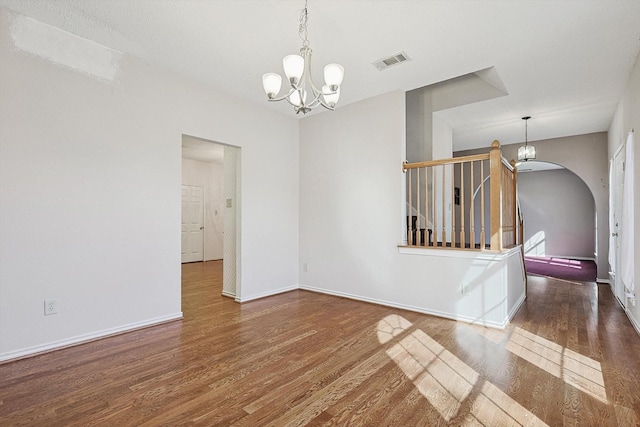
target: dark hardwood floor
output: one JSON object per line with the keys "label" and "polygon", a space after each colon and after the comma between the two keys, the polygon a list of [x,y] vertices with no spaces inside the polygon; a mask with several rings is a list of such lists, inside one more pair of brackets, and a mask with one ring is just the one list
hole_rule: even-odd
{"label": "dark hardwood floor", "polygon": [[240,305],[221,295],[222,262],[183,264],[183,302],[184,320],[161,325],[9,363],[0,365],[0,426],[127,426],[186,425],[289,426],[312,425],[341,426],[635,426],[640,419],[640,339],[606,285],[572,283],[540,277],[529,278],[529,297],[507,330],[495,330],[400,310],[303,291],[290,292]]}

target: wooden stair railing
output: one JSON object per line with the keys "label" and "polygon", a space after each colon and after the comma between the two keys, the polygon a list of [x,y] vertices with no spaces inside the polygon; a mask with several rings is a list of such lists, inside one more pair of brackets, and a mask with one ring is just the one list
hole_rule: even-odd
{"label": "wooden stair railing", "polygon": [[[516,167],[514,161],[510,164],[502,157],[499,142],[494,140],[490,153],[446,159],[403,164],[403,170],[407,175],[407,246],[421,246],[499,251],[521,244],[518,223]],[[428,237],[425,242],[425,234],[428,230]]]}

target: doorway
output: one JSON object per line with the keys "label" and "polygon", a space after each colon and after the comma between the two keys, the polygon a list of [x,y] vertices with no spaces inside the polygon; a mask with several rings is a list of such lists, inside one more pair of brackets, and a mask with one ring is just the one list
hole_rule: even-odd
{"label": "doorway", "polygon": [[237,217],[239,213],[239,148],[187,135],[182,135],[182,222],[181,226],[182,252],[181,257],[182,263],[195,262],[223,261],[224,270],[223,281],[223,296],[236,298],[239,288],[237,284],[238,280],[237,244],[239,232]]}
{"label": "doorway", "polygon": [[548,276],[563,280],[582,282],[595,282],[597,278],[596,250],[597,246],[597,216],[595,198],[586,183],[577,175],[568,169],[553,163],[537,161],[529,161],[518,164],[518,189],[520,205],[524,220],[524,246],[525,264],[528,274]]}

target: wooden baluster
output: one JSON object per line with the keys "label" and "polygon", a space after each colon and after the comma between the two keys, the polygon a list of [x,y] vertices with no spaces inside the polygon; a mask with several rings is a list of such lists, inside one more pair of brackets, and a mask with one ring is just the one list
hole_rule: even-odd
{"label": "wooden baluster", "polygon": [[413,170],[409,169],[407,174],[408,180],[408,201],[407,224],[407,244],[411,246],[412,222],[412,178]]}
{"label": "wooden baluster", "polygon": [[429,246],[429,221],[428,223],[429,215],[428,216],[429,197],[428,191],[429,185],[429,180],[428,167],[425,167],[425,205],[424,209],[425,225],[425,246]]}
{"label": "wooden baluster", "polygon": [[500,147],[500,143],[496,139],[492,144],[492,148],[490,152],[490,204],[491,226],[490,232],[491,238],[491,251],[502,251],[502,229],[501,216],[502,212],[501,207],[501,181],[502,163]]}
{"label": "wooden baluster", "polygon": [[436,205],[437,207],[436,198],[436,181],[435,179],[436,175],[435,171],[436,167],[432,167],[432,208],[433,228],[434,246],[437,246],[438,240],[438,230],[437,226],[438,224],[436,214]]}
{"label": "wooden baluster", "polygon": [[465,238],[465,200],[464,177],[464,163],[461,163],[460,174],[460,213],[461,211],[460,218],[461,225],[460,236],[460,247],[464,249],[466,241]]}
{"label": "wooden baluster", "polygon": [[518,222],[517,217],[517,168],[516,163],[513,158],[510,162],[513,169],[512,174],[512,212],[514,236],[514,246],[519,244],[518,240],[519,240],[517,233],[517,226]]}
{"label": "wooden baluster", "polygon": [[420,216],[420,168],[416,168],[416,209],[417,222],[416,220],[417,225],[413,235],[414,237],[414,243],[413,241],[414,246],[418,246],[419,244]]}
{"label": "wooden baluster", "polygon": [[475,196],[474,177],[474,162],[470,162],[470,186],[471,190],[470,213],[470,248],[475,250],[475,199],[474,194]]}
{"label": "wooden baluster", "polygon": [[455,166],[457,165],[452,165],[451,176],[451,198],[452,202],[451,209],[451,247],[455,249],[456,241],[456,235],[455,218],[456,220],[455,212],[456,208],[455,207]]}
{"label": "wooden baluster", "polygon": [[447,242],[446,229],[446,202],[445,204],[446,199],[445,197],[446,191],[445,189],[446,165],[441,165],[442,173],[441,194],[442,194],[441,198],[442,226],[442,237],[443,247],[445,247]]}
{"label": "wooden baluster", "polygon": [[[502,245],[500,246],[500,250],[506,247],[509,242],[505,237],[506,226],[508,226],[506,222],[508,218],[504,215],[504,205],[506,202],[507,196],[504,190],[506,188],[505,181],[506,181],[504,173],[504,164],[500,163],[500,168],[500,226],[502,230]],[[502,158],[499,160],[502,161]]]}
{"label": "wooden baluster", "polygon": [[481,247],[482,250],[486,249],[486,245],[485,222],[485,194],[484,189],[485,185],[484,168],[484,161],[481,161],[480,165],[481,169],[481,182],[482,182],[480,191],[481,193],[481,231],[480,235]]}

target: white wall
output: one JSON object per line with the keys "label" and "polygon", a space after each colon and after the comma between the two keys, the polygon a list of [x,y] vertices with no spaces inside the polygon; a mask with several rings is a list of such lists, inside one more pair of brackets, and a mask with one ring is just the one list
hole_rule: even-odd
{"label": "white wall", "polygon": [[[300,283],[302,288],[360,299],[455,318],[500,326],[505,322],[507,291],[505,282],[509,265],[514,262],[518,263],[519,255],[503,257],[476,258],[474,254],[466,256],[459,251],[419,249],[415,252],[401,253],[397,246],[404,240],[405,180],[401,165],[405,157],[405,97],[403,92],[393,92],[384,95],[341,107],[332,113],[312,116],[302,119],[300,127]],[[514,280],[512,291],[521,293],[514,299],[520,302],[524,291],[524,279],[520,268],[520,280]],[[460,293],[462,283],[469,284],[469,295],[464,296]]]}
{"label": "white wall", "polygon": [[224,165],[219,163],[182,159],[182,185],[191,185],[203,187],[204,191],[204,261],[223,259],[224,204],[223,195],[223,171]]}
{"label": "white wall", "polygon": [[429,90],[414,90],[406,93],[405,98],[406,124],[405,128],[407,145],[406,150],[406,160],[411,163],[433,159],[432,153],[433,147],[432,141],[433,125],[432,92]]}
{"label": "white wall", "polygon": [[[634,184],[635,191],[634,204],[634,213],[635,217],[634,224],[635,236],[639,234],[640,226],[640,123],[640,56],[636,61],[611,123],[608,134],[608,154],[611,159],[617,149],[626,140],[627,134],[631,129],[635,129],[634,136],[635,143],[634,148],[635,177]],[[640,302],[635,307],[627,304],[627,313],[632,319],[637,330],[640,334]],[[634,272],[637,300],[640,295],[638,282],[640,277],[640,263],[636,262],[637,254],[634,258]],[[640,240],[636,237],[635,242],[634,254],[640,253]]]}
{"label": "white wall", "polygon": [[[232,98],[127,55],[115,56],[117,71],[115,81],[101,80],[16,50],[10,32],[17,15],[0,8],[0,240],[0,360],[88,338],[180,316],[180,232],[181,136],[185,134],[242,147],[241,276],[241,298],[248,298],[298,286],[298,122],[261,107]],[[43,300],[56,297],[60,306],[58,315],[43,316]]]}
{"label": "white wall", "polygon": [[593,197],[589,189],[581,179],[573,173],[565,169],[519,173],[518,180],[520,205],[525,219],[525,255],[556,256],[574,258],[594,258],[595,246],[595,205]]}

